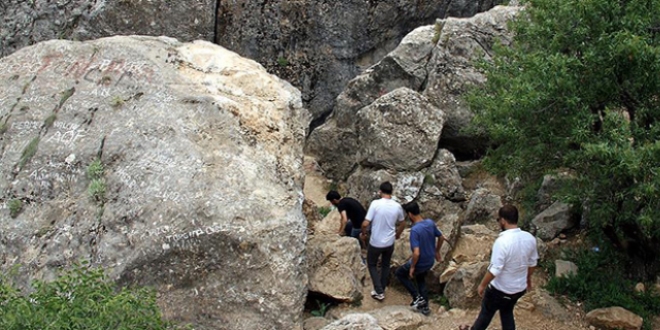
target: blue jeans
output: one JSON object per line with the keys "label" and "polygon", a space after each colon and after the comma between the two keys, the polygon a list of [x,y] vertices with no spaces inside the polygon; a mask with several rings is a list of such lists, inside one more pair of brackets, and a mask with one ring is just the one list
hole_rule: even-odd
{"label": "blue jeans", "polygon": [[414,300],[421,295],[428,303],[428,293],[426,288],[425,279],[429,269],[415,269],[414,278],[412,281],[409,275],[411,266],[411,261],[408,261],[407,263],[401,266],[396,270],[395,274],[404,287],[408,290]]}
{"label": "blue jeans", "polygon": [[345,226],[344,232],[346,236],[349,236],[358,239],[361,232],[361,228],[353,228],[352,222],[350,221],[348,221]]}
{"label": "blue jeans", "polygon": [[486,330],[496,311],[500,311],[500,317],[503,330],[515,330],[515,322],[513,312],[514,307],[519,298],[523,296],[526,292],[526,290],[515,294],[507,294],[496,289],[490,285],[489,285],[485,291],[481,306],[481,310],[475,322],[471,328],[473,330]]}

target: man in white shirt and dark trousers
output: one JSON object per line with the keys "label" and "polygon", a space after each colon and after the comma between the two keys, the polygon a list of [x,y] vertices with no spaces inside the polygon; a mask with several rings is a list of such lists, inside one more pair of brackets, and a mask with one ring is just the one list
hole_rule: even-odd
{"label": "man in white shirt and dark trousers", "polygon": [[[373,201],[370,205],[365,218],[362,224],[362,230],[361,237],[364,238],[367,232],[367,228],[371,225],[371,233],[367,250],[367,262],[374,289],[370,295],[375,299],[381,301],[385,298],[384,290],[388,283],[390,268],[390,263],[394,248],[395,240],[399,238],[405,226],[403,209],[400,204],[392,199],[393,188],[390,182],[385,182],[380,185],[379,193],[381,198]],[[381,261],[380,274],[377,266],[379,258]]]}
{"label": "man in white shirt and dark trousers", "polygon": [[515,324],[513,310],[516,303],[531,287],[531,277],[538,260],[537,243],[534,236],[518,228],[518,211],[516,207],[511,205],[506,205],[500,208],[497,220],[502,230],[495,242],[492,249],[491,262],[485,275],[478,288],[479,295],[483,297],[480,313],[472,327],[464,326],[460,327],[461,330],[485,330],[490,323],[496,311],[500,312],[502,330],[515,330]]}

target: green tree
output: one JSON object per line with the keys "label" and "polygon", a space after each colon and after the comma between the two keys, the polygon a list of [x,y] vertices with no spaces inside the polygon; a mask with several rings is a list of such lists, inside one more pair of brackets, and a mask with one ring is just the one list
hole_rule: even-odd
{"label": "green tree", "polygon": [[514,37],[510,46],[495,46],[494,61],[482,64],[488,81],[483,88],[475,88],[468,97],[471,108],[477,113],[476,124],[484,128],[494,143],[485,160],[486,167],[497,173],[517,176],[528,182],[538,182],[544,174],[561,172],[568,173],[564,190],[557,197],[574,204],[582,205],[591,234],[630,256],[628,270],[648,279],[660,271],[660,175],[660,74],[660,0],[531,0],[524,2],[526,7],[511,25]]}

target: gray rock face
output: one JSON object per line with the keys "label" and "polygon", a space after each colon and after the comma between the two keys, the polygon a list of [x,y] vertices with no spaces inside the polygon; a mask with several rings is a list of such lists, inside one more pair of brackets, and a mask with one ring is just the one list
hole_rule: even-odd
{"label": "gray rock face", "polygon": [[322,330],[384,330],[379,325],[378,320],[371,315],[367,314],[359,313],[361,314],[350,314],[343,317],[342,318],[331,323],[322,328]]}
{"label": "gray rock face", "polygon": [[349,302],[360,301],[362,297],[362,282],[366,275],[366,267],[362,262],[359,241],[351,237],[340,237],[336,235],[318,235],[310,236],[307,245],[307,254],[309,278],[309,291],[320,293],[338,300]]}
{"label": "gray rock face", "polygon": [[480,188],[473,192],[465,214],[464,224],[473,224],[480,223],[485,225],[490,228],[498,217],[499,209],[502,207],[501,196],[494,194],[489,190],[485,188]]}
{"label": "gray rock face", "polygon": [[302,209],[303,156],[302,145],[310,116],[302,106],[299,90],[269,74],[257,63],[204,41],[186,45],[169,38],[137,37],[116,37],[86,42],[50,41],[26,48],[0,60],[0,200],[0,258],[3,271],[19,264],[19,279],[52,278],[58,269],[85,258],[106,269],[110,276],[125,285],[151,285],[159,291],[159,304],[171,319],[193,324],[198,329],[300,329],[307,281],[303,255],[306,238],[306,224]]}
{"label": "gray rock face", "polygon": [[485,274],[489,264],[488,262],[475,262],[473,263],[460,265],[458,269],[447,283],[443,293],[447,298],[452,308],[471,308],[475,306],[478,306],[481,300],[477,292],[478,285]]}
{"label": "gray rock face", "polygon": [[358,161],[362,166],[381,168],[387,168],[402,171],[416,171],[428,166],[431,162],[437,148],[436,144],[441,134],[443,123],[443,113],[432,105],[422,96],[407,88],[399,88],[385,95],[358,112],[358,121],[356,126],[361,146],[358,150]]}
{"label": "gray rock face", "polygon": [[269,70],[286,79],[301,89],[314,118],[319,118],[331,111],[334,100],[340,93],[348,81],[356,76],[365,68],[376,62],[395,47],[400,40],[415,27],[433,22],[436,18],[451,16],[466,17],[491,8],[498,0],[456,1],[403,1],[397,0],[363,1],[350,0],[334,1],[323,0],[281,1],[220,0],[218,11],[218,43],[247,57],[255,59],[266,66]]}
{"label": "gray rock face", "polygon": [[555,202],[548,208],[533,218],[532,223],[536,231],[536,235],[544,241],[549,241],[558,236],[563,231],[574,227],[577,223],[572,214],[570,205],[560,202]]}
{"label": "gray rock face", "polygon": [[146,35],[174,37],[184,41],[203,40],[212,41],[214,37],[216,0],[203,0],[169,1],[164,0],[150,1],[73,0],[65,1],[37,0],[4,0],[0,5],[0,17],[4,18],[0,26],[0,57],[8,55],[21,48],[44,40],[59,39],[85,40],[116,35]]}
{"label": "gray rock face", "polygon": [[[487,57],[495,41],[499,38],[507,38],[509,34],[505,29],[507,22],[515,16],[520,8],[498,6],[468,19],[449,18],[438,22],[436,26],[424,26],[416,29],[405,37],[397,48],[359,76],[349,82],[345,90],[339,95],[331,116],[326,123],[313,131],[307,142],[307,150],[314,155],[326,174],[335,179],[343,180],[356,168],[355,146],[359,147],[365,137],[359,129],[364,126],[361,115],[365,108],[377,103],[383,95],[402,87],[416,91],[424,95],[433,106],[444,113],[441,138],[435,142],[436,147],[445,148],[454,154],[473,155],[485,146],[478,133],[463,132],[473,116],[461,99],[468,86],[483,82],[484,78],[474,66],[475,59]],[[405,158],[400,155],[399,162]]]}

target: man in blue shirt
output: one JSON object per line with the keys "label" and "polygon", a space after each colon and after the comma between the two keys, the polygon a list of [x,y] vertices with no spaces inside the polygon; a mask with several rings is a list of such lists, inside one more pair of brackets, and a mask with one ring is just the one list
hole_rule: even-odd
{"label": "man in blue shirt", "polygon": [[425,315],[429,315],[428,296],[425,283],[425,277],[434,264],[435,260],[442,262],[440,251],[444,241],[444,238],[433,220],[429,219],[424,219],[420,214],[420,208],[416,202],[411,202],[403,205],[404,211],[413,223],[410,234],[410,241],[412,253],[412,259],[402,266],[398,268],[395,274],[399,280],[406,288],[410,293],[413,299],[411,306],[416,310]]}

